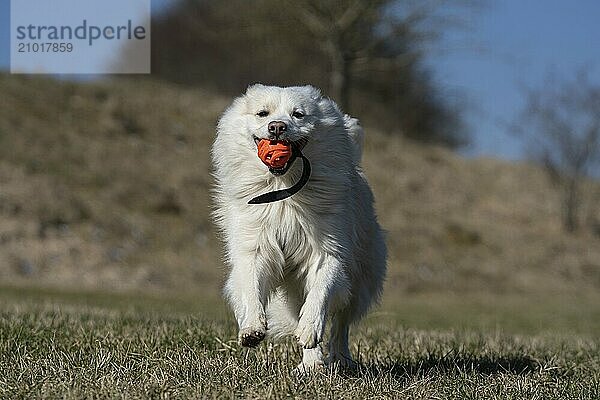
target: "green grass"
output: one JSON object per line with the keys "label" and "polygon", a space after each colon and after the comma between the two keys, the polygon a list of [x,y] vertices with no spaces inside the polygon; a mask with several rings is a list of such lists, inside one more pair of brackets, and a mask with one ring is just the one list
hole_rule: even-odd
{"label": "green grass", "polygon": [[[0,299],[0,398],[228,398],[233,397],[268,398],[405,398],[600,399],[600,355],[596,325],[583,323],[574,326],[567,316],[569,307],[548,319],[549,313],[539,314],[541,304],[529,309],[523,305],[514,313],[554,321],[534,334],[534,325],[511,324],[508,312],[516,303],[486,320],[482,316],[491,312],[485,301],[447,296],[416,296],[413,302],[399,301],[398,305],[386,305],[353,330],[351,350],[361,363],[357,371],[328,370],[309,377],[296,377],[292,371],[300,359],[300,352],[293,342],[267,343],[255,350],[241,349],[235,342],[235,325],[220,301],[202,303],[185,297],[170,299],[157,295],[120,295],[69,293],[1,288]],[[435,328],[434,320],[444,308],[447,314]],[[457,322],[455,327],[450,326],[453,314]],[[572,319],[588,317],[577,313]],[[469,313],[473,318],[460,318]]]}

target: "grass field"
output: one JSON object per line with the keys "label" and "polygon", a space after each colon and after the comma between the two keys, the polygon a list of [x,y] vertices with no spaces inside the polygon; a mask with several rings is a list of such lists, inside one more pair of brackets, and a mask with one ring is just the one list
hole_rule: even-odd
{"label": "grass field", "polygon": [[0,288],[0,398],[223,398],[238,397],[261,398],[328,398],[581,399],[600,399],[600,352],[598,340],[600,307],[597,299],[549,298],[539,301],[511,296],[490,298],[485,296],[419,295],[385,303],[353,331],[351,342],[353,355],[361,362],[357,371],[327,370],[308,377],[296,377],[292,371],[300,359],[300,352],[293,342],[267,343],[252,351],[240,348],[235,341],[235,324],[220,299],[204,296],[200,299],[182,296],[175,298],[163,295],[83,293],[11,288]]}

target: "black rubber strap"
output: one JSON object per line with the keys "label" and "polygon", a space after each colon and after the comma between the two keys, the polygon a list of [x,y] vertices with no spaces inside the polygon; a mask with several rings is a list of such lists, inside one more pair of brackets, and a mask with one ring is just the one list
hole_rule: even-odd
{"label": "black rubber strap", "polygon": [[260,195],[250,200],[247,204],[263,204],[283,200],[290,197],[296,193],[303,188],[308,181],[311,173],[311,167],[309,162],[307,158],[299,151],[298,152],[297,157],[301,158],[303,162],[303,170],[302,175],[299,181],[291,187],[286,189],[278,190]]}

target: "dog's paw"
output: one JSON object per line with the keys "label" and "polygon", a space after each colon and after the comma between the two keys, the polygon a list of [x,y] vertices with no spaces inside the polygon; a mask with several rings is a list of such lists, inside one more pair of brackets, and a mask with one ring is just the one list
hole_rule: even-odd
{"label": "dog's paw", "polygon": [[315,373],[325,371],[325,363],[321,360],[316,360],[309,362],[301,362],[295,369],[294,373],[298,376],[303,376]]}
{"label": "dog's paw", "polygon": [[323,371],[325,368],[325,361],[324,363],[321,347],[317,345],[315,348],[309,349],[303,349],[302,361],[295,370],[296,375],[306,375],[311,373]]}
{"label": "dog's paw", "polygon": [[358,365],[350,356],[346,356],[342,354],[330,354],[327,362],[328,366],[336,368],[336,367],[344,369],[357,369]]}
{"label": "dog's paw", "polygon": [[238,339],[241,346],[253,348],[260,344],[260,342],[266,337],[266,332],[264,328],[260,327],[261,328],[251,327],[242,328],[239,332]]}

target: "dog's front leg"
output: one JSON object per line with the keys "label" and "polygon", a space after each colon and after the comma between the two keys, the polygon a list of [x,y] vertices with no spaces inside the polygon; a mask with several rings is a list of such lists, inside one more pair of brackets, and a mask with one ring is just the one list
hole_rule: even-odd
{"label": "dog's front leg", "polygon": [[308,268],[306,276],[305,289],[306,295],[305,300],[300,312],[298,326],[296,330],[296,337],[304,349],[312,349],[317,347],[322,340],[327,317],[328,308],[331,301],[344,301],[348,297],[349,289],[349,285],[342,262],[335,257],[329,254],[325,254],[319,258],[318,262]]}
{"label": "dog's front leg", "polygon": [[259,255],[250,253],[245,255],[241,254],[236,257],[232,257],[232,269],[225,286],[226,295],[232,305],[239,327],[238,338],[241,345],[247,347],[255,347],[263,340],[266,334],[267,324],[265,312],[265,306],[270,288],[270,282],[268,274],[264,274],[265,266],[261,264]]}

